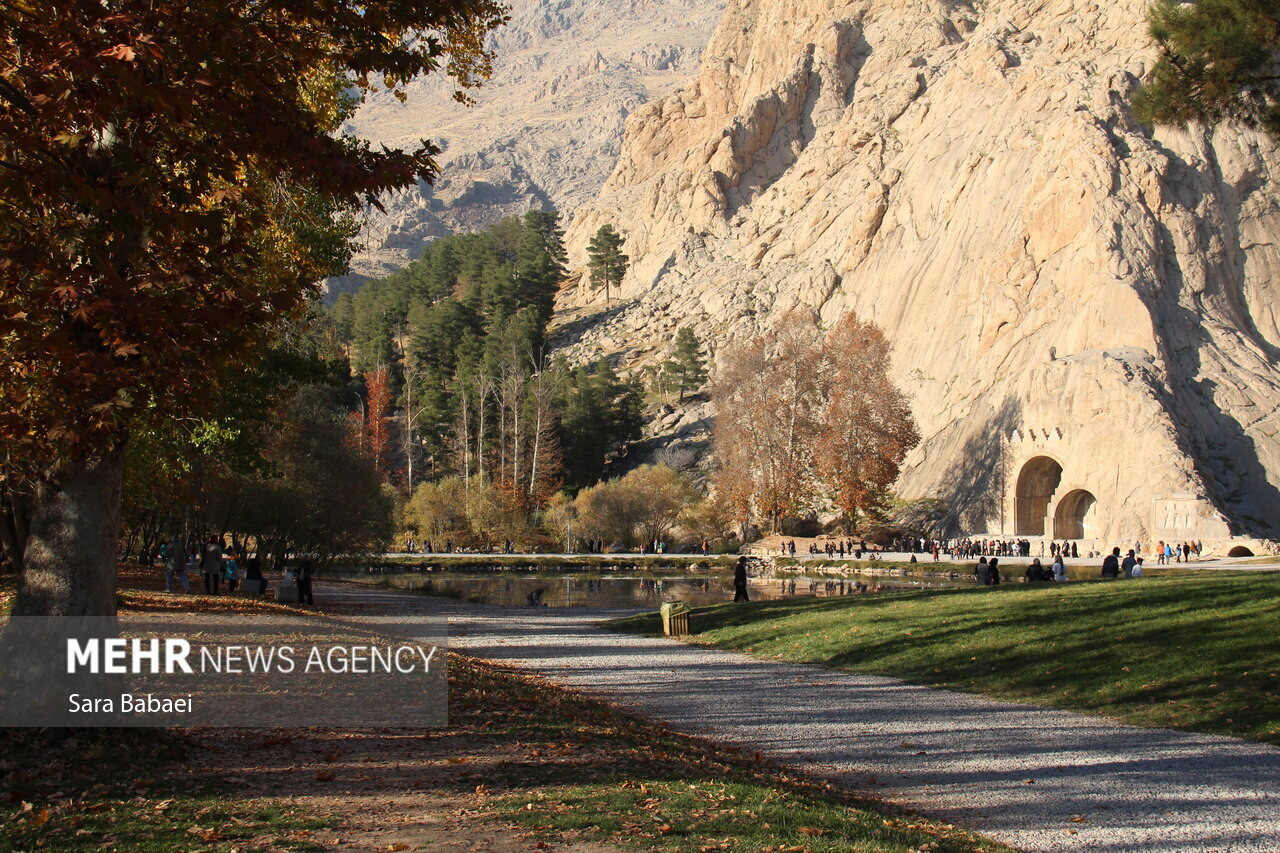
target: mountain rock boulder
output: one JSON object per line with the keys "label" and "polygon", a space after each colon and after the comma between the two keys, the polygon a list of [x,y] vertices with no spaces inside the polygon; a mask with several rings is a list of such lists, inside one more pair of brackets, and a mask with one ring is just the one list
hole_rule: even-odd
{"label": "mountain rock boulder", "polygon": [[620,228],[633,264],[614,304],[582,286],[565,293],[561,308],[580,318],[565,341],[571,350],[641,361],[662,355],[676,327],[691,324],[720,355],[734,341],[764,332],[788,310],[812,311],[827,325],[849,310],[880,324],[893,342],[895,379],[912,397],[923,440],[907,461],[899,486],[904,497],[941,496],[951,507],[952,530],[1077,539],[1106,544],[1280,533],[1279,249],[1280,221],[1276,145],[1260,134],[1235,128],[1152,131],[1137,124],[1127,104],[1155,55],[1144,24],[1148,0],[854,0],[730,0],[693,83],[634,111],[616,164],[599,197],[577,213],[567,239],[578,266],[590,236],[604,222]]}

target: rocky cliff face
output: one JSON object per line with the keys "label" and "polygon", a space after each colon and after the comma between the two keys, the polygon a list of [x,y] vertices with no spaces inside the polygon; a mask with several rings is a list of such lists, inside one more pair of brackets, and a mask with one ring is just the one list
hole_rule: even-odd
{"label": "rocky cliff face", "polygon": [[348,129],[376,144],[413,146],[424,136],[444,145],[442,180],[385,200],[386,215],[371,211],[364,241],[368,248],[353,264],[354,277],[336,283],[340,291],[370,276],[388,273],[418,256],[427,241],[442,234],[470,231],[532,208],[553,207],[567,214],[596,195],[616,160],[624,120],[637,107],[691,79],[723,6],[722,0],[511,0],[512,21],[492,37],[497,56],[493,78],[474,94],[477,104],[467,109],[452,100],[452,89],[436,76],[413,82],[406,104],[383,93],[361,107]]}
{"label": "rocky cliff face", "polygon": [[[570,346],[642,360],[662,351],[677,325],[694,325],[717,347],[763,330],[788,309],[812,310],[829,323],[848,310],[881,324],[894,342],[896,380],[913,396],[923,437],[899,484],[907,496],[941,495],[952,503],[960,527],[1120,541],[1280,533],[1280,382],[1277,377],[1280,213],[1276,147],[1258,134],[1237,130],[1151,133],[1136,124],[1126,102],[1153,58],[1143,22],[1148,0],[854,0],[732,0],[690,86],[639,109],[630,119],[618,163],[598,199],[579,212],[568,237],[577,258],[600,223],[618,224],[634,263],[616,303],[595,319],[568,327]],[[566,311],[589,315],[604,310],[600,294],[574,290],[563,300]]]}

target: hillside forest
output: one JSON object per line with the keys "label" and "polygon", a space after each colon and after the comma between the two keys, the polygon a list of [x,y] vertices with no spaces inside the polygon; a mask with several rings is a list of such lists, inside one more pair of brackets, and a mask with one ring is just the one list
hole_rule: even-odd
{"label": "hillside forest", "polygon": [[[723,352],[713,383],[703,342],[691,327],[678,330],[666,360],[622,375],[607,359],[573,365],[554,351],[550,330],[555,296],[566,275],[562,232],[555,212],[531,211],[475,233],[441,237],[408,266],[312,312],[277,342],[260,368],[224,390],[207,418],[156,422],[131,442],[125,477],[125,549],[142,557],[175,529],[231,531],[233,548],[245,541],[277,564],[302,551],[326,560],[340,554],[376,550],[410,539],[436,549],[537,550],[674,547],[669,540],[731,550],[758,532],[794,530],[825,513],[844,529],[883,517],[900,461],[917,439],[904,398],[887,380],[888,343],[875,327],[850,316],[828,331],[807,315],[791,314],[773,334]],[[653,409],[708,397],[726,404],[714,427],[712,452],[704,458],[651,463],[633,453]]]}

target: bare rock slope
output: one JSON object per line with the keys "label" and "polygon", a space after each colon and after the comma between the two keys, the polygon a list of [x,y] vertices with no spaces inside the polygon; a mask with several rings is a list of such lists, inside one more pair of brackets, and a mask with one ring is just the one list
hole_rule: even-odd
{"label": "bare rock slope", "polygon": [[532,208],[552,207],[566,213],[595,196],[616,162],[624,119],[639,106],[689,81],[724,5],[722,0],[511,0],[512,21],[491,38],[498,58],[491,80],[473,93],[477,104],[469,108],[452,101],[452,89],[439,77],[423,78],[410,85],[405,104],[385,92],[368,101],[353,118],[348,129],[376,144],[413,145],[425,137],[444,145],[442,180],[386,199],[386,215],[371,211],[364,239],[367,250],[354,260],[352,285],[365,276],[386,274],[418,256],[429,239],[446,234],[470,231]]}
{"label": "bare rock slope", "polygon": [[[1276,534],[1280,512],[1280,381],[1279,376],[1277,150],[1264,136],[1242,130],[1151,133],[1134,122],[1127,100],[1154,57],[1144,23],[1147,0],[853,0],[731,0],[691,85],[640,109],[630,118],[618,163],[598,199],[578,213],[568,238],[577,263],[590,234],[604,221],[621,226],[634,264],[616,302],[593,323],[573,323],[572,347],[644,359],[662,351],[677,325],[693,324],[716,346],[759,332],[790,308],[814,310],[828,323],[850,309],[883,325],[895,344],[895,377],[913,397],[923,437],[899,484],[907,496],[944,496],[964,528],[1113,541]],[[565,296],[564,309],[581,314],[602,311],[601,294],[576,289]]]}

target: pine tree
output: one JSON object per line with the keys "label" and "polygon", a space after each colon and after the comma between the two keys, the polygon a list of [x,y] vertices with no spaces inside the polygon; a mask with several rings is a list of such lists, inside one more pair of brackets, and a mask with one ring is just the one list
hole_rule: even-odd
{"label": "pine tree", "polygon": [[563,398],[560,404],[560,437],[564,452],[564,470],[566,482],[579,487],[594,483],[604,475],[609,460],[628,443],[639,438],[643,430],[643,399],[639,388],[632,382],[622,380],[605,359],[601,359],[593,368],[580,367],[568,374],[563,384]]}
{"label": "pine tree", "polygon": [[609,299],[609,289],[611,285],[616,287],[620,286],[627,269],[629,260],[628,256],[622,253],[623,237],[609,224],[601,226],[588,245],[588,266],[590,273],[590,282],[592,289],[604,288],[606,304]]}
{"label": "pine tree", "polygon": [[683,402],[686,393],[694,392],[704,384],[707,378],[707,371],[701,345],[692,327],[681,327],[677,333],[674,344],[673,357],[663,364],[664,384],[677,392],[679,401]]}
{"label": "pine tree", "polygon": [[1144,86],[1135,95],[1135,111],[1140,119],[1149,123],[1182,126],[1194,121],[1212,125],[1225,121],[1263,129],[1274,138],[1280,138],[1280,78],[1276,77],[1277,43],[1280,38],[1280,0],[1199,0],[1193,4],[1176,0],[1159,0],[1150,11],[1150,34],[1161,47],[1161,57]]}

